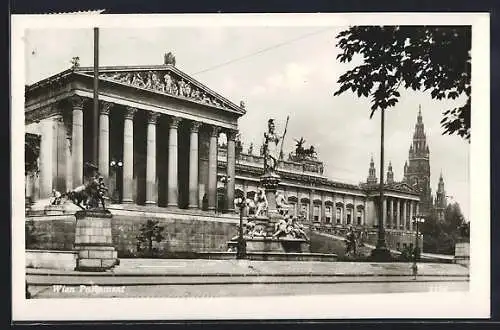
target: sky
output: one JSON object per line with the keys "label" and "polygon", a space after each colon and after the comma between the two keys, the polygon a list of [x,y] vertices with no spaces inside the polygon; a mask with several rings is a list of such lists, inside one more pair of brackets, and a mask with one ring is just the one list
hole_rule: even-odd
{"label": "sky", "polygon": [[[337,81],[340,75],[354,65],[336,62],[338,51],[335,36],[346,27],[305,26],[297,27],[203,27],[133,28],[100,28],[100,66],[163,64],[163,54],[172,51],[176,58],[176,67],[235,103],[245,101],[247,113],[238,122],[245,150],[252,141],[256,146],[261,144],[268,118],[274,118],[278,132],[283,132],[286,117],[290,116],[284,148],[288,152],[294,149],[294,140],[304,136],[306,147],[312,144],[317,149],[319,158],[325,163],[325,174],[332,179],[355,184],[366,180],[370,159],[373,155],[379,177],[380,113],[370,119],[370,101],[348,92],[337,97],[332,94],[339,88]],[[442,171],[449,202],[459,202],[465,218],[469,219],[470,206],[469,143],[456,136],[442,135],[440,124],[443,111],[460,104],[464,100],[444,101],[432,100],[429,93],[400,90],[401,98],[398,104],[386,112],[385,137],[385,166],[392,162],[395,180],[401,181],[420,105],[430,151],[431,189],[436,192],[440,172]],[[93,66],[93,29],[32,29],[25,32],[26,83],[30,84],[69,68],[72,57],[79,56],[81,66]]]}

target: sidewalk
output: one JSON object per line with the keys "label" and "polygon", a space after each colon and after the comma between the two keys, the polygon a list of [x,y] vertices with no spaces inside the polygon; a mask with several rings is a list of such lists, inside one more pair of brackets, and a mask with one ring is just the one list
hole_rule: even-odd
{"label": "sidewalk", "polygon": [[[114,277],[121,276],[176,276],[207,277],[222,276],[226,277],[271,276],[289,277],[300,276],[317,276],[321,277],[328,276],[360,276],[364,277],[375,276],[412,276],[412,263],[379,263],[357,262],[327,262],[273,261],[227,260],[181,259],[120,259],[120,265],[107,272],[84,272],[26,268],[27,275],[66,276],[110,276]],[[466,267],[454,264],[418,263],[418,276],[448,277],[469,277],[469,271]]]}

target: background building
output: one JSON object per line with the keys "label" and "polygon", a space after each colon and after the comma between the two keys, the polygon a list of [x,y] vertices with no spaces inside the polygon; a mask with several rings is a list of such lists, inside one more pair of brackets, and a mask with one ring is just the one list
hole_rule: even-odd
{"label": "background building", "polygon": [[439,179],[438,186],[435,198],[433,198],[430,180],[430,154],[429,147],[426,140],[426,136],[420,106],[419,110],[412,143],[409,150],[409,159],[404,166],[404,174],[403,181],[413,187],[416,187],[420,193],[420,212],[425,215],[429,215],[431,212],[436,211],[439,219],[444,220],[444,211],[447,205],[446,194],[444,188],[444,180],[441,172]]}

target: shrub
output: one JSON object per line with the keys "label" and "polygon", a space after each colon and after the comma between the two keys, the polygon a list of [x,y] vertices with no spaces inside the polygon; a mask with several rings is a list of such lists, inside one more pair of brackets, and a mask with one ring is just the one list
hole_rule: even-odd
{"label": "shrub", "polygon": [[137,241],[137,251],[144,256],[151,257],[158,255],[158,250],[155,248],[153,248],[153,242],[160,243],[164,238],[163,233],[164,227],[159,225],[159,221],[155,220],[147,220],[146,224],[142,224],[139,232],[136,237]]}

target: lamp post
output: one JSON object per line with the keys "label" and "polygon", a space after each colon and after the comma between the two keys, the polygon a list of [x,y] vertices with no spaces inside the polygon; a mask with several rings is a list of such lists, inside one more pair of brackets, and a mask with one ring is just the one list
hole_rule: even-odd
{"label": "lamp post", "polygon": [[383,203],[384,205],[384,128],[385,112],[383,108],[380,110],[381,114],[381,132],[380,139],[381,137],[380,147],[380,171],[379,194],[379,203],[378,212],[379,216],[378,221],[378,235],[377,239],[376,248],[372,252],[371,256],[373,260],[378,261],[391,261],[391,255],[389,250],[387,247],[385,237],[385,230],[383,221],[384,215],[385,217]]}
{"label": "lamp post", "polygon": [[[226,200],[228,185],[231,179],[229,176],[224,175],[220,177],[220,182],[224,184],[224,192],[223,199],[226,209],[229,209],[229,205],[230,201]],[[217,191],[216,206],[216,213],[218,213],[219,206],[220,207],[221,207],[223,212],[224,205],[220,206],[219,204],[219,200],[218,193]]]}
{"label": "lamp post", "polygon": [[417,215],[413,217],[413,222],[414,220],[416,230],[415,239],[415,243],[414,254],[412,270],[413,272],[414,279],[415,281],[417,276],[418,270],[417,261],[419,253],[418,247],[419,235],[419,223],[424,223],[426,218],[422,215]]}
{"label": "lamp post", "polygon": [[236,200],[236,205],[239,209],[240,214],[239,221],[239,233],[237,245],[237,259],[245,259],[246,257],[246,242],[243,235],[243,211],[246,206],[245,199],[239,196]]}
{"label": "lamp post", "polygon": [[118,170],[120,170],[123,166],[123,162],[120,160],[111,159],[110,163],[110,167],[112,170],[113,176],[113,180],[110,180],[110,184],[112,181],[112,189],[110,189],[111,196],[110,197],[113,201],[118,202],[119,202],[120,198],[118,191],[118,187],[117,180],[118,180],[117,175]]}

